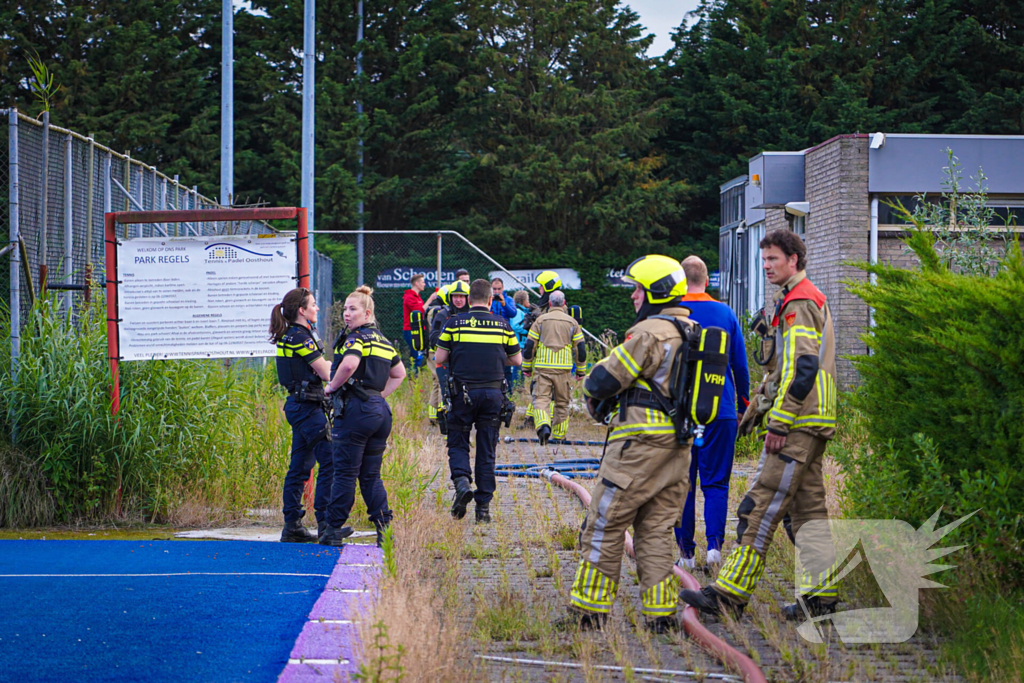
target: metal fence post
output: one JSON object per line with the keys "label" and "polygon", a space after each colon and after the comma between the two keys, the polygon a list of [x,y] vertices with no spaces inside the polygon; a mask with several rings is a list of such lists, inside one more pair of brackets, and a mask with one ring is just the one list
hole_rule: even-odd
{"label": "metal fence post", "polygon": [[94,202],[94,190],[95,142],[93,132],[88,135],[89,144],[87,182],[87,188],[86,229],[86,265],[87,273],[86,286],[88,287],[87,292],[91,289],[91,271],[93,263],[92,254],[92,242]]}
{"label": "metal fence post", "polygon": [[[184,208],[180,205],[179,190],[179,176],[176,174],[173,179],[174,185],[174,206],[176,209],[180,209]],[[175,237],[180,236],[179,222],[174,224],[175,228]]]}
{"label": "metal fence post", "polygon": [[47,271],[48,188],[49,134],[49,112],[45,111],[43,115],[41,189],[41,226],[38,250],[40,263],[39,272],[39,290],[41,296],[45,294]]}
{"label": "metal fence post", "polygon": [[[8,114],[9,136],[9,198],[10,216],[9,237],[11,249],[10,256],[10,325],[11,347],[11,370],[12,382],[16,383],[18,379],[20,348],[20,292],[21,264],[18,244],[20,237],[19,227],[20,216],[19,195],[20,191],[19,176],[18,121],[18,109],[11,109]],[[17,444],[17,425],[12,418],[12,442]]]}
{"label": "metal fence post", "polygon": [[435,285],[437,290],[441,289],[442,283],[442,233],[438,232],[437,235],[437,268]]}
{"label": "metal fence post", "polygon": [[103,163],[103,171],[102,175],[103,185],[103,211],[104,215],[112,212],[112,194],[111,183],[112,161],[112,155],[109,151],[105,156]]}
{"label": "metal fence post", "polygon": [[[64,274],[63,280],[65,284],[73,284],[73,169],[73,140],[70,134],[66,138],[65,147],[64,180]],[[65,314],[70,316],[72,312],[72,305],[73,299],[72,292],[69,290],[64,292],[64,302]]]}

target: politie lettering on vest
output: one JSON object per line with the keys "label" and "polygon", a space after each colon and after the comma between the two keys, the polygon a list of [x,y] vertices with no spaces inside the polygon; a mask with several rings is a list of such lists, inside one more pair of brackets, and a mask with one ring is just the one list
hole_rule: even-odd
{"label": "politie lettering on vest", "polygon": [[[447,409],[447,444],[451,477],[455,490],[451,510],[453,518],[462,519],[471,500],[475,500],[477,523],[490,523],[489,505],[496,487],[494,468],[499,429],[504,413],[509,419],[504,370],[505,365],[521,365],[522,357],[517,338],[507,320],[490,312],[492,293],[490,281],[479,279],[470,284],[468,295],[469,310],[449,317],[438,337],[435,359],[439,370],[443,364],[448,363],[447,390],[442,383]],[[476,427],[476,447],[475,468],[470,466],[469,435]],[[460,289],[466,283],[458,282],[454,285]],[[455,290],[450,290],[449,296],[455,299]],[[471,485],[475,477],[476,491]]]}

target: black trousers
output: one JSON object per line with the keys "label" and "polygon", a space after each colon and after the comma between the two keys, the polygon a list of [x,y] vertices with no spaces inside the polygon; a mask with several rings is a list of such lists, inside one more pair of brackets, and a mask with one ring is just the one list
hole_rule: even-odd
{"label": "black trousers", "polygon": [[387,440],[392,428],[392,412],[385,399],[379,396],[370,396],[365,402],[352,395],[347,402],[343,418],[335,421],[332,433],[334,472],[330,501],[327,508],[327,521],[333,527],[337,528],[345,525],[355,501],[355,488],[358,481],[361,494],[367,508],[370,521],[379,526],[389,524],[392,514],[388,505],[387,493],[381,478],[382,463]]}
{"label": "black trousers", "polygon": [[290,465],[283,485],[283,511],[285,522],[290,523],[300,520],[304,515],[302,504],[303,489],[315,463],[319,463],[314,502],[315,516],[318,524],[323,524],[333,479],[333,465],[330,442],[320,436],[327,425],[326,417],[320,405],[308,402],[301,402],[290,395],[285,402],[284,413],[293,433]]}
{"label": "black trousers", "polygon": [[473,481],[474,472],[470,465],[470,429],[475,425],[477,430],[476,443],[475,476],[476,488],[474,497],[477,504],[489,504],[497,487],[494,473],[497,443],[499,435],[499,417],[504,398],[501,389],[490,389],[468,389],[470,404],[466,404],[460,388],[458,395],[452,397],[452,408],[448,420],[448,431],[447,440],[449,463],[452,479],[466,477]]}

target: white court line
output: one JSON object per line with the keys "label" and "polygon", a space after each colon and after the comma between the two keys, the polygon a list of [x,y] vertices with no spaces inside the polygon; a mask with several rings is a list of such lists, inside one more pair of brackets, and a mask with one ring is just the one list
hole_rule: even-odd
{"label": "white court line", "polygon": [[329,590],[342,593],[368,593],[371,591],[368,589],[349,589],[329,588]]}
{"label": "white court line", "polygon": [[315,619],[313,620],[309,620],[309,623],[335,624],[336,625],[355,625],[359,623],[355,621],[349,620],[326,620]]}
{"label": "white court line", "polygon": [[179,576],[246,576],[253,575],[260,576],[323,577],[329,578],[331,574],[252,572],[248,573],[230,572],[183,572],[177,573],[129,574],[0,574],[0,578],[69,578],[92,577],[156,577]]}
{"label": "white court line", "polygon": [[287,664],[301,664],[324,665],[340,665],[349,664],[350,660],[342,659],[289,659]]}

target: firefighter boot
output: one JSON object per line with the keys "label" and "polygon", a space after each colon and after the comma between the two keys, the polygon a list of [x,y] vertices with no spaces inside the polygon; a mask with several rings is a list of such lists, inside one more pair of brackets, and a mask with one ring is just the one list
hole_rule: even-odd
{"label": "firefighter boot", "polygon": [[352,535],[353,531],[352,527],[347,526],[338,528],[325,524],[325,528],[318,541],[320,545],[336,547],[340,547],[344,546],[344,539]]}
{"label": "firefighter boot", "polygon": [[553,626],[556,631],[585,631],[602,630],[607,620],[607,614],[602,613],[586,612],[570,608],[568,608],[568,615],[554,622]]}
{"label": "firefighter boot", "polygon": [[317,538],[314,534],[305,528],[300,520],[296,520],[285,524],[280,539],[281,542],[292,543],[301,543],[316,542]]}
{"label": "firefighter boot", "polygon": [[655,634],[664,634],[680,630],[680,623],[677,617],[673,616],[659,616],[645,621],[645,628],[649,631]]}
{"label": "firefighter boot", "polygon": [[453,482],[455,487],[455,492],[451,509],[451,515],[456,519],[461,519],[465,516],[468,504],[473,498],[473,492],[470,480],[466,477],[456,477]]}
{"label": "firefighter boot", "polygon": [[486,524],[491,522],[491,518],[489,512],[489,503],[477,503],[475,510],[476,522]]}
{"label": "firefighter boot", "polygon": [[551,435],[551,429],[549,425],[542,425],[537,431],[538,439],[541,446],[547,445],[549,439]]}
{"label": "firefighter boot", "polygon": [[723,597],[710,586],[705,586],[700,591],[684,590],[680,592],[680,599],[696,609],[701,613],[711,616],[719,617],[723,611],[729,612],[735,619],[739,619],[746,605],[732,602]]}
{"label": "firefighter boot", "polygon": [[786,619],[795,621],[804,620],[807,616],[814,617],[819,617],[835,613],[836,602],[824,602],[819,596],[813,596],[802,599],[806,608],[806,614],[799,602],[786,605],[782,608],[782,614]]}

